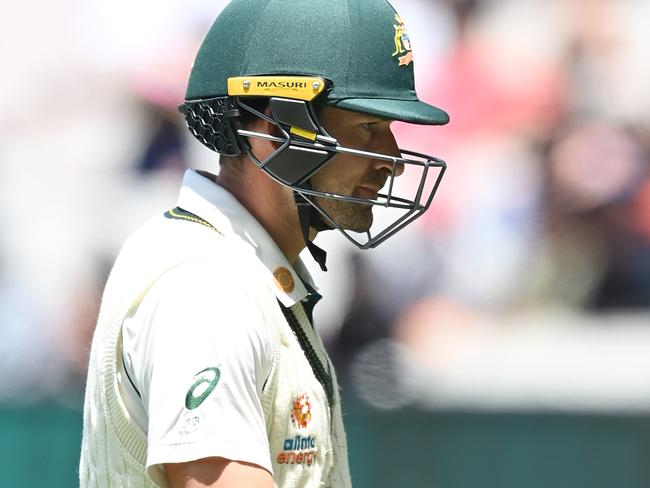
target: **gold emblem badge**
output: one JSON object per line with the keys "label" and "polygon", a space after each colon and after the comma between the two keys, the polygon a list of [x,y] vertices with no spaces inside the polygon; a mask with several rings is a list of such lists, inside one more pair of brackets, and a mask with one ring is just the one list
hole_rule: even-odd
{"label": "gold emblem badge", "polygon": [[411,49],[411,43],[403,21],[397,12],[395,15],[395,21],[398,23],[393,25],[395,30],[394,41],[395,52],[391,55],[399,60],[399,66],[408,66],[413,61],[413,57]]}
{"label": "gold emblem badge", "polygon": [[311,404],[309,399],[307,395],[303,394],[296,399],[293,405],[291,418],[294,423],[300,428],[306,428],[308,424],[312,419],[311,408]]}
{"label": "gold emblem badge", "polygon": [[290,293],[294,290],[295,284],[293,277],[291,273],[287,268],[283,267],[279,267],[274,270],[273,274],[275,283],[277,287],[285,293]]}

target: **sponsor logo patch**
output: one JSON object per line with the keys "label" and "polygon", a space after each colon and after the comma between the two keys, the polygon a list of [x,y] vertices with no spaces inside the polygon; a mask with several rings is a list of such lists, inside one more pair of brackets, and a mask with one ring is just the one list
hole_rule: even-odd
{"label": "sponsor logo patch", "polygon": [[277,89],[278,88],[293,88],[298,89],[296,88],[303,89],[308,87],[307,82],[293,81],[256,81],[257,87],[266,89],[271,88]]}
{"label": "sponsor logo patch", "polygon": [[215,367],[208,367],[198,373],[193,377],[194,381],[187,392],[185,400],[185,405],[188,410],[192,410],[198,408],[203,402],[214,390],[219,382],[221,374],[219,368]]}
{"label": "sponsor logo patch", "polygon": [[307,394],[301,394],[295,401],[292,408],[292,413],[291,417],[293,424],[299,428],[303,429],[307,427],[312,418],[311,407],[311,403]]}
{"label": "sponsor logo patch", "polygon": [[279,464],[301,464],[311,466],[316,458],[317,452],[317,444],[315,436],[305,436],[297,435],[296,437],[286,439],[283,445],[283,449],[277,456],[275,461]]}

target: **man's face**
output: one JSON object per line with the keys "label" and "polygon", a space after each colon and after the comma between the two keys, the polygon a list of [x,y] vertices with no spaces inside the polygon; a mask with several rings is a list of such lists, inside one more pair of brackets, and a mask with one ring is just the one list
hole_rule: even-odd
{"label": "man's face", "polygon": [[[377,199],[377,194],[391,174],[392,162],[342,154],[338,154],[325,166],[311,177],[312,188],[315,190],[368,199]],[[375,116],[329,107],[325,107],[320,114],[320,121],[329,134],[338,140],[340,146],[394,156],[401,156],[390,128],[390,121]],[[372,205],[361,204],[335,200],[328,198],[316,197],[317,202],[342,228],[356,232],[364,232],[370,229],[373,221]],[[396,171],[397,175],[402,172],[403,167],[398,165]]]}

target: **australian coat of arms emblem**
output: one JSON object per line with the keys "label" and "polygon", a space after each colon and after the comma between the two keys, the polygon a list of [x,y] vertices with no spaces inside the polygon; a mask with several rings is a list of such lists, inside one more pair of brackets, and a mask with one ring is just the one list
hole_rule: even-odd
{"label": "australian coat of arms emblem", "polygon": [[396,12],[395,17],[396,24],[392,24],[395,30],[394,41],[394,45],[395,51],[392,55],[397,58],[399,62],[399,66],[408,66],[413,61],[413,57],[411,49],[411,43],[403,21],[400,16]]}

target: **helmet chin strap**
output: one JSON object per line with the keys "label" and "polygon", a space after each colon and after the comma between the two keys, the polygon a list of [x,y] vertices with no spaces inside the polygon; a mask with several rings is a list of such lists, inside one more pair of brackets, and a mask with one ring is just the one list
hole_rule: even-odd
{"label": "helmet chin strap", "polygon": [[[314,207],[301,195],[297,192],[293,191],[295,202],[297,207],[300,227],[302,235],[308,249],[313,258],[318,264],[322,271],[327,271],[326,262],[327,253],[321,248],[315,245],[309,238],[309,231],[312,227],[318,231],[326,230],[330,230],[332,227],[325,223]],[[259,167],[260,162],[253,153],[250,145],[246,139],[243,139],[242,145],[251,160]],[[311,189],[310,181],[306,181],[304,185],[306,188]],[[258,116],[263,116],[258,113]]]}
{"label": "helmet chin strap", "polygon": [[312,227],[319,231],[324,230],[328,230],[331,228],[322,219],[318,213],[308,201],[303,196],[296,192],[294,192],[295,201],[297,206],[299,221],[303,238],[310,253],[314,259],[319,265],[322,271],[327,271],[326,262],[327,253],[321,248],[315,245],[309,238],[309,230]]}

